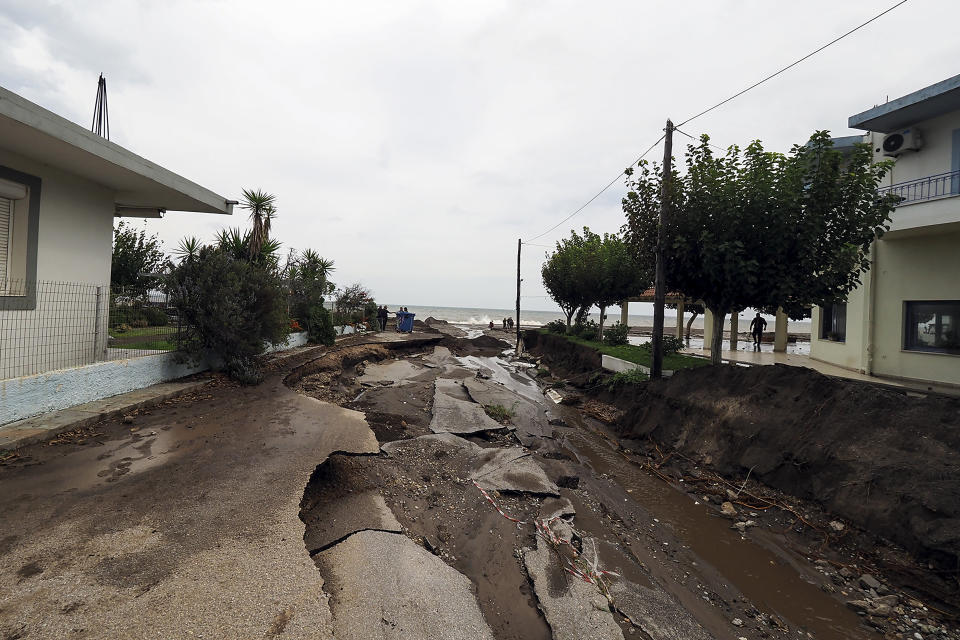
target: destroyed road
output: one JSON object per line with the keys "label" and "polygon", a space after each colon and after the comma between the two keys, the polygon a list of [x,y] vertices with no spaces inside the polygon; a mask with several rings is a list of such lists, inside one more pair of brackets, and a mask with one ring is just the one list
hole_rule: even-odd
{"label": "destroyed road", "polygon": [[499,353],[508,346],[488,336],[470,339],[448,326],[402,340],[389,333],[289,357],[257,388],[238,387],[218,380],[201,391],[123,421],[105,421],[71,442],[25,448],[17,463],[0,468],[2,495],[0,638],[231,638],[274,637],[307,638],[755,638],[778,637],[879,638],[838,592],[825,572],[769,535],[733,525],[713,504],[692,499],[616,449],[587,411],[555,404],[543,395],[534,365]]}

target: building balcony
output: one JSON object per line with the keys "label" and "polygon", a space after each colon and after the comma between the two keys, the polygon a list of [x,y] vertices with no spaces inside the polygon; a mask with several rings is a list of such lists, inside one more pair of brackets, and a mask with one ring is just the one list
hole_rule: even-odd
{"label": "building balcony", "polygon": [[960,170],[928,176],[892,185],[879,190],[881,194],[891,193],[900,197],[899,206],[960,195]]}

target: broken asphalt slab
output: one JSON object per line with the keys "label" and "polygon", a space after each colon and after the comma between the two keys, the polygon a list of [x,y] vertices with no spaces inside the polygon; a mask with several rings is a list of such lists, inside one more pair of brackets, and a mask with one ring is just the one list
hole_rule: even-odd
{"label": "broken asphalt slab", "polygon": [[403,535],[377,531],[362,531],[351,536],[344,541],[316,555],[315,560],[325,580],[325,589],[329,595],[335,637],[341,640],[406,640],[412,638],[423,640],[493,640],[493,636],[480,611],[469,579]]}
{"label": "broken asphalt slab", "polygon": [[712,636],[704,630],[691,614],[678,605],[665,591],[634,584],[622,579],[613,579],[608,585],[617,610],[627,616],[645,633],[651,637],[663,640],[714,640]]}
{"label": "broken asphalt slab", "polygon": [[469,477],[484,489],[505,492],[522,492],[541,495],[559,496],[559,489],[547,476],[545,472],[527,452],[518,447],[485,449],[477,457],[474,468]]}
{"label": "broken asphalt slab", "polygon": [[481,405],[471,402],[454,398],[441,390],[439,383],[435,390],[433,408],[433,414],[429,428],[435,433],[469,434],[478,432],[503,430],[508,427],[497,422],[488,416]]}
{"label": "broken asphalt slab", "polygon": [[553,640],[623,640],[623,633],[609,610],[607,600],[594,585],[585,582],[567,573],[547,542],[538,536],[536,549],[528,548],[523,550],[523,560],[533,584],[539,606],[551,628]]}
{"label": "broken asphalt slab", "polygon": [[366,530],[374,530],[401,533],[403,529],[377,490],[366,491],[343,494],[307,510],[301,511],[301,518],[307,527],[304,541],[308,552],[313,555],[338,543],[355,533]]}

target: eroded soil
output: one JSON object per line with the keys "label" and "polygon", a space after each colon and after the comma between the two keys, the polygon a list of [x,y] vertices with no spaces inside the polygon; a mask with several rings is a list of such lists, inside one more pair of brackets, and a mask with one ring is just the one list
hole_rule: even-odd
{"label": "eroded soil", "polygon": [[[564,558],[556,554],[544,582],[535,588],[528,561],[540,541],[534,523],[550,515],[543,512],[552,498],[523,490],[489,491],[491,504],[472,481],[479,451],[518,447],[523,436],[528,455],[558,487],[558,496],[573,508],[560,519],[573,525],[570,544],[597,551],[598,566],[620,575],[591,588],[625,637],[727,638],[808,637],[825,638],[958,637],[951,619],[903,590],[898,582],[863,561],[862,531],[816,506],[759,484],[754,480],[734,482],[691,459],[656,448],[656,443],[620,442],[617,429],[626,412],[600,398],[582,398],[578,406],[557,405],[542,396],[541,385],[572,395],[558,378],[533,379],[539,368],[501,356],[504,344],[470,344],[448,331],[440,343],[401,354],[358,353],[334,368],[303,376],[297,390],[363,411],[384,449],[379,456],[331,458],[328,471],[316,473],[305,493],[304,504],[322,511],[349,490],[378,492],[406,536],[469,578],[486,622],[496,638],[564,638],[556,609],[547,600],[568,598],[577,579],[565,570]],[[432,435],[433,398],[442,391],[469,403],[478,384],[516,395],[515,409],[534,402],[551,428],[546,433],[522,424],[532,414],[519,411],[503,421],[510,428],[439,438]],[[311,516],[303,514],[310,538]],[[720,510],[728,501],[734,512]]]}

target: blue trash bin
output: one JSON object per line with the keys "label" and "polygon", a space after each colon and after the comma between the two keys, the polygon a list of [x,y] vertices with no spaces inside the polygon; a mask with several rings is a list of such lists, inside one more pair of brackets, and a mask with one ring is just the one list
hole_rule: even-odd
{"label": "blue trash bin", "polygon": [[414,320],[415,314],[407,312],[397,312],[398,332],[412,332],[413,330]]}

